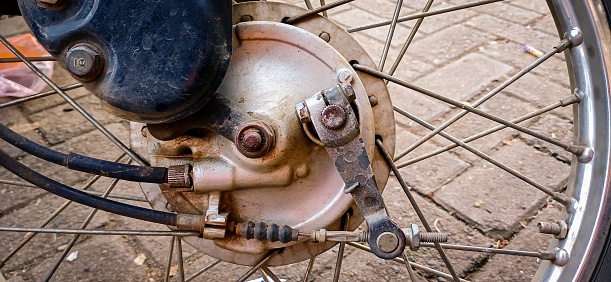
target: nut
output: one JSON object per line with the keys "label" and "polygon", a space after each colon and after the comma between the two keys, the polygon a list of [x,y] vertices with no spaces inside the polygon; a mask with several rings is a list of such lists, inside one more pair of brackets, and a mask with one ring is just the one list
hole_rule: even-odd
{"label": "nut", "polygon": [[330,105],[323,108],[321,120],[324,126],[330,129],[338,129],[344,126],[346,122],[346,116],[345,112],[343,108],[337,105]]}
{"label": "nut", "polygon": [[69,72],[83,80],[92,80],[100,74],[102,69],[102,57],[95,51],[93,47],[86,44],[78,44],[69,49],[66,56],[65,65]]}
{"label": "nut", "polygon": [[270,152],[275,143],[275,138],[273,130],[267,125],[257,122],[247,123],[240,128],[234,139],[234,143],[239,152],[249,158],[258,158],[263,156]]}
{"label": "nut", "polygon": [[302,102],[297,104],[296,107],[296,112],[299,119],[301,123],[304,123],[311,122],[311,118],[310,115],[309,110],[305,102],[305,101]]}

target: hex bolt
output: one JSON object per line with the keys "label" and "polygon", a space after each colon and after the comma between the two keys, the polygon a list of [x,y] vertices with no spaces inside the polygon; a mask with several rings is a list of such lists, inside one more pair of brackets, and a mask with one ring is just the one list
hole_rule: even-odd
{"label": "hex bolt", "polygon": [[65,65],[69,72],[83,80],[91,80],[97,77],[100,73],[102,69],[102,59],[100,55],[90,46],[85,44],[78,44],[69,49],[66,56]]}
{"label": "hex bolt", "polygon": [[566,234],[568,233],[568,228],[565,222],[560,220],[559,221],[553,222],[540,222],[536,225],[540,233],[548,234],[552,234],[557,239],[562,239],[566,238]]}
{"label": "hex bolt", "polygon": [[326,42],[329,42],[330,40],[330,34],[326,32],[323,31],[323,32],[319,34],[319,37]]}
{"label": "hex bolt", "polygon": [[390,253],[394,251],[397,247],[399,244],[399,240],[396,235],[390,232],[383,232],[377,237],[376,242],[377,245],[382,252],[386,253]]}
{"label": "hex bolt", "polygon": [[411,229],[403,229],[404,234],[405,233],[407,241],[409,245],[411,250],[418,250],[421,242],[428,243],[442,243],[447,242],[448,238],[448,233],[432,232],[420,232],[417,224],[411,224]]}
{"label": "hex bolt", "polygon": [[244,146],[247,150],[254,151],[258,149],[259,149],[262,144],[263,140],[263,138],[258,130],[252,128],[247,130],[246,130],[241,141],[240,145]]}
{"label": "hex bolt", "polygon": [[305,101],[301,102],[296,105],[296,113],[301,123],[304,123],[311,122],[311,120],[309,110],[305,102]]}
{"label": "hex bolt", "polygon": [[234,143],[239,152],[249,158],[258,158],[266,155],[273,147],[275,143],[275,138],[273,130],[269,126],[259,122],[253,122],[242,125],[237,132],[234,139]]}
{"label": "hex bolt", "polygon": [[330,129],[338,129],[342,127],[346,122],[346,116],[345,112],[343,108],[337,105],[329,105],[324,108],[322,112],[322,116],[321,120],[324,126]]}

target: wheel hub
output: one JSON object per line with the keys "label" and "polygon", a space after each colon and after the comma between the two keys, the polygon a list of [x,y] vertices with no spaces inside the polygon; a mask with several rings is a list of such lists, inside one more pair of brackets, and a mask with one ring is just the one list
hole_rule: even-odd
{"label": "wheel hub", "polygon": [[[344,30],[325,18],[317,16],[293,26],[281,23],[283,18],[300,13],[302,9],[286,4],[267,2],[251,2],[234,5],[233,54],[226,76],[217,92],[249,115],[268,124],[275,137],[274,147],[261,154],[261,144],[270,136],[257,127],[247,126],[241,128],[235,140],[230,140],[210,130],[195,128],[172,140],[162,141],[148,134],[144,124],[132,123],[131,139],[133,146],[155,166],[192,165],[193,191],[180,191],[165,185],[141,184],[147,198],[154,209],[170,209],[177,212],[205,214],[218,220],[220,224],[251,222],[284,225],[308,232],[317,229],[341,230],[341,216],[349,209],[355,210],[349,229],[355,229],[363,220],[350,195],[343,192],[344,184],[328,154],[308,128],[303,128],[299,118],[295,114],[295,104],[324,89],[328,89],[351,76],[361,133],[380,189],[385,185],[389,171],[375,150],[374,142],[376,134],[383,138],[389,147],[394,148],[394,123],[390,99],[383,80],[355,74],[348,60],[356,60],[361,64],[376,66],[364,50]],[[284,252],[270,261],[270,265],[288,264],[309,258],[330,248],[335,243],[312,243],[305,240],[288,243],[252,240],[227,232],[223,234],[203,234],[218,239],[184,238],[187,242],[207,254],[236,264],[253,265],[272,248],[286,247]],[[342,120],[330,107],[326,119],[330,127],[337,126]],[[373,94],[377,104],[372,107],[368,93]],[[329,43],[317,36],[322,33],[329,35]]]}

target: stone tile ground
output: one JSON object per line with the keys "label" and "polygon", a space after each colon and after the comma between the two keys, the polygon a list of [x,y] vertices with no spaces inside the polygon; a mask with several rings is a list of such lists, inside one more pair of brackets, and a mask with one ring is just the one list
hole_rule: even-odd
{"label": "stone tile ground", "polygon": [[[545,52],[560,41],[544,1],[512,0],[457,12],[452,17],[436,16],[425,19],[395,74],[399,78],[465,103],[472,103],[536,59],[521,50],[526,43]],[[535,223],[559,218],[559,209],[548,203],[546,195],[466,151],[459,148],[403,168],[400,171],[430,223],[440,231],[449,233],[451,243],[525,250],[544,250],[550,237],[536,233]],[[77,260],[63,262],[54,281],[163,281],[170,238],[129,236],[82,236],[72,251],[78,251]],[[56,94],[45,98],[0,110],[0,122],[29,138],[63,152],[73,152],[110,159],[121,153]],[[505,129],[469,144],[475,148],[514,168],[554,191],[563,189],[569,169],[570,156],[561,149],[512,130]],[[509,120],[553,103],[571,94],[564,57],[557,55],[479,107],[483,110]],[[536,259],[449,251],[448,255],[460,275],[474,281],[529,281],[538,266]],[[64,200],[45,193],[38,189],[0,184],[0,226],[37,227]],[[7,281],[40,281],[73,236],[56,234],[45,234],[37,236],[0,270]],[[372,255],[352,247],[346,247],[340,281],[400,281],[409,279],[403,264],[380,260]],[[408,89],[389,83],[394,104],[436,126],[458,113],[457,109]],[[359,0],[329,11],[329,16],[344,28],[391,18],[396,2],[391,0]],[[569,143],[572,135],[571,108],[567,107],[521,123],[537,131]],[[25,164],[68,185],[79,187],[88,179],[87,175],[49,165],[0,141],[1,148]],[[420,222],[395,178],[392,174],[384,196],[390,215],[402,226]],[[82,88],[67,92],[124,142],[128,142],[127,125],[119,119],[104,112],[94,96]],[[147,229],[164,230],[165,228],[99,211],[88,228]],[[474,115],[469,114],[444,131],[458,138],[465,138],[497,124]],[[388,29],[382,27],[352,34],[376,61],[380,57]],[[397,153],[429,131],[397,114]],[[72,205],[46,227],[76,229],[92,209],[79,205]],[[338,250],[338,245],[316,259],[310,281],[331,281]],[[233,281],[247,271],[248,267],[221,263],[202,276],[199,281]],[[191,275],[215,260],[183,243],[186,276]],[[385,69],[389,70],[416,21],[398,23]],[[437,253],[429,248],[408,252],[409,259],[414,262],[446,271]],[[308,262],[273,268],[279,278],[300,282]],[[9,36],[29,31],[20,17],[0,20],[0,35]],[[446,139],[437,136],[402,159],[399,163],[450,144]],[[4,257],[26,234],[21,233],[3,233],[0,237],[0,257]],[[405,0],[400,15],[408,15],[421,11],[427,0]],[[54,78],[61,86],[76,82],[68,73],[56,65]],[[137,185],[118,182],[115,193],[142,195]],[[440,0],[433,3],[431,10],[466,3],[470,0]],[[416,274],[425,281],[448,281],[419,270]],[[20,180],[4,169],[0,169],[0,180]],[[95,191],[103,191],[110,181],[104,180],[91,187]],[[170,280],[179,281],[174,262]],[[287,1],[305,7],[302,0]],[[136,257],[146,258],[136,264]],[[11,100],[3,97],[0,102]]]}

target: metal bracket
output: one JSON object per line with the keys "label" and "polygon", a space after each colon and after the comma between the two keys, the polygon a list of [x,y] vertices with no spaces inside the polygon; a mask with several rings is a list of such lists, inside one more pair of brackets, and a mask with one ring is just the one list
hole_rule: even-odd
{"label": "metal bracket", "polygon": [[[349,102],[355,101],[355,93],[349,83],[342,83],[330,89],[317,93],[296,106],[298,118],[303,122],[311,122],[320,140],[325,147],[345,183],[344,192],[352,195],[358,207],[363,214],[367,223],[369,236],[367,240],[372,252],[381,258],[391,259],[401,255],[405,247],[406,239],[404,234],[396,223],[389,218],[380,192],[378,188],[363,140],[360,136],[358,117]],[[304,118],[307,114],[308,118]]]}

